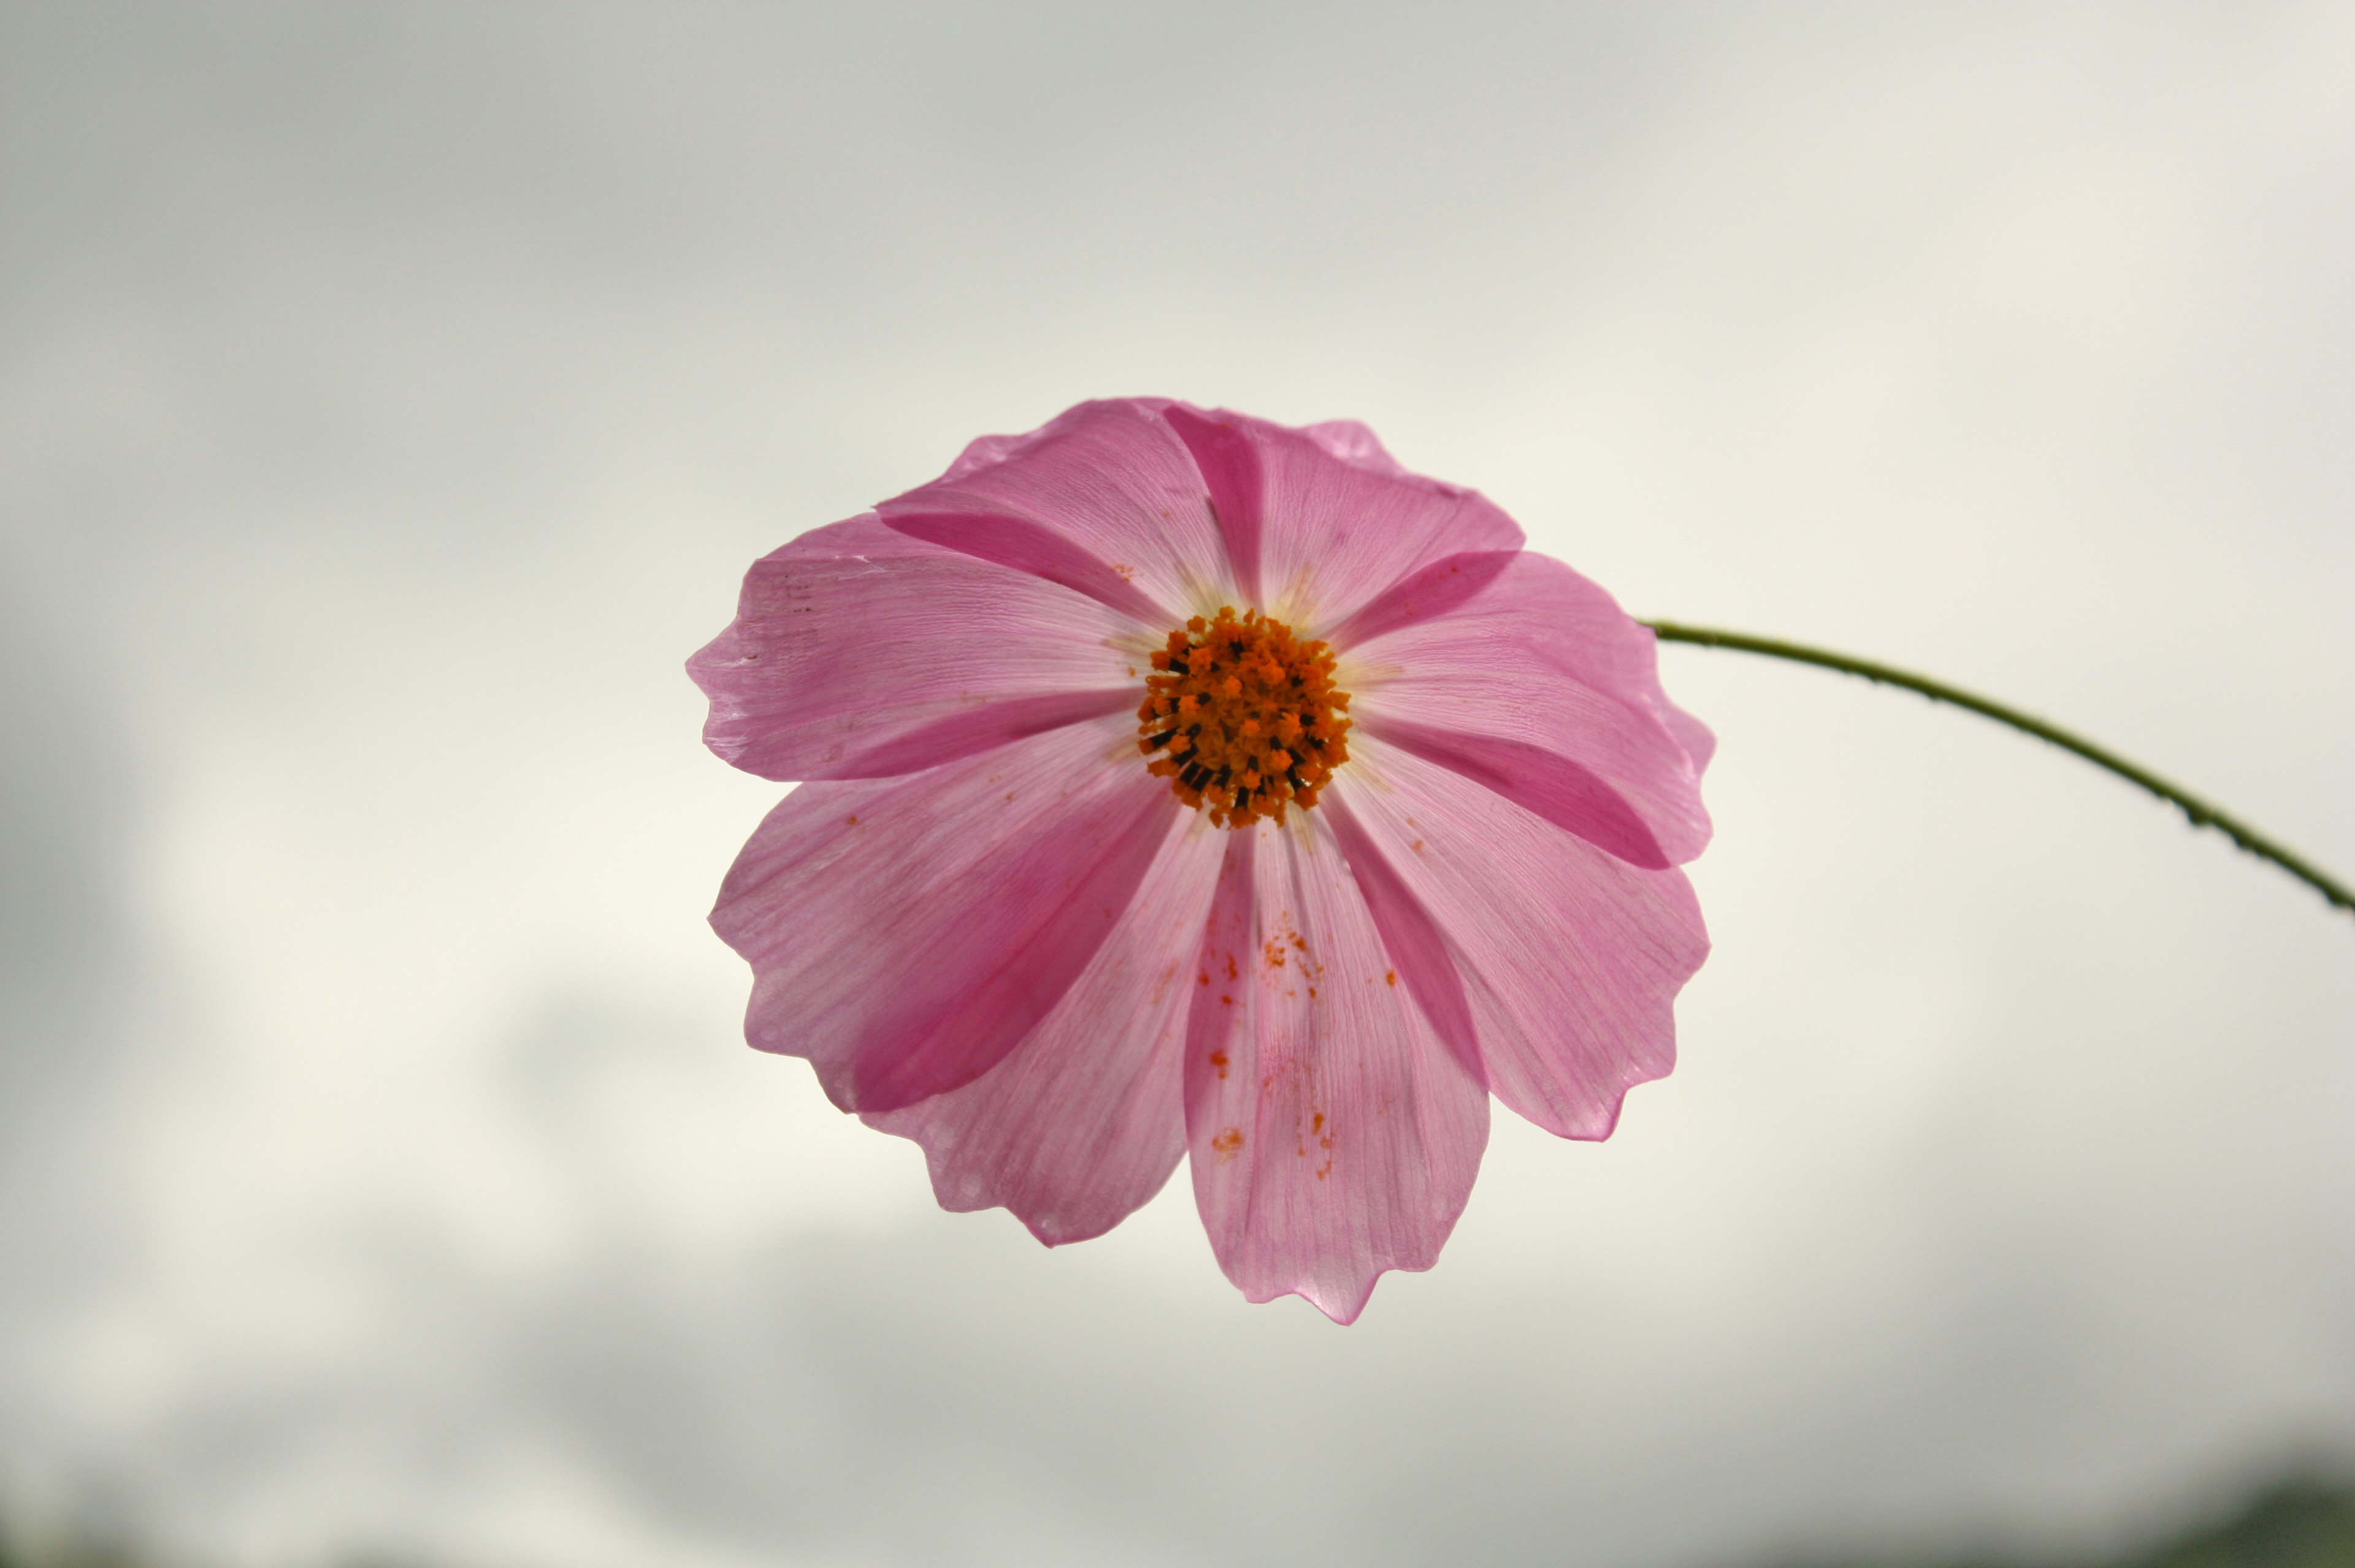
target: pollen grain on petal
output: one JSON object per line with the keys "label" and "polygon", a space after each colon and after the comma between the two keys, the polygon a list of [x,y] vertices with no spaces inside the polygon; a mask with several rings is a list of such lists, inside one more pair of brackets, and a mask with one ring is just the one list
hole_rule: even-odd
{"label": "pollen grain on petal", "polygon": [[1257,612],[1221,607],[1215,618],[1192,617],[1151,655],[1146,696],[1137,711],[1139,749],[1152,775],[1167,778],[1182,803],[1205,812],[1216,826],[1241,829],[1262,820],[1284,822],[1289,806],[1313,807],[1336,768],[1348,760],[1348,694],[1333,686],[1334,655],[1323,641],[1297,639],[1288,625]]}

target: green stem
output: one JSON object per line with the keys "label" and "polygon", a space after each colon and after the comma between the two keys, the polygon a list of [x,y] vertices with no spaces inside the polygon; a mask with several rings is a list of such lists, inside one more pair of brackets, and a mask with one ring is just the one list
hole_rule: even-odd
{"label": "green stem", "polygon": [[2223,833],[2241,848],[2272,863],[2318,891],[2330,904],[2355,913],[2355,892],[2298,855],[2151,772],[2105,749],[2021,711],[1924,677],[1871,661],[1780,640],[1662,621],[1645,622],[1661,639],[1731,649],[1826,667],[1876,682],[1910,689],[1936,701],[1964,708],[2061,747],[2134,784],[2181,810],[2194,827],[2212,827]]}

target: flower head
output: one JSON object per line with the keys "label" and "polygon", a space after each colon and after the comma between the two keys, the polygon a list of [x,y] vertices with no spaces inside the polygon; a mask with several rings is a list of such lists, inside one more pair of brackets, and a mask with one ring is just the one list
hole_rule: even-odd
{"label": "flower head", "polygon": [[1672,1065],[1672,999],[1708,946],[1682,864],[1710,836],[1697,788],[1711,739],[1660,691],[1652,635],[1569,567],[1524,549],[1518,527],[1478,494],[1406,473],[1355,422],[1294,429],[1159,399],[1082,403],[1031,434],[975,441],[940,480],[790,543],[752,566],[735,622],[688,666],[712,703],[705,739],[723,759],[768,778],[805,781],[763,820],[725,880],[712,923],[755,971],[746,1033],[757,1048],[808,1058],[837,1105],[924,1146],[939,1201],[954,1211],[1005,1205],[1050,1245],[1101,1234],[1151,1198],[1185,1156],[1217,1258],[1252,1301],[1296,1292],[1346,1323],[1384,1270],[1430,1267],[1467,1198],[1487,1137],[1489,1096],[1562,1136],[1606,1137],[1626,1090]]}

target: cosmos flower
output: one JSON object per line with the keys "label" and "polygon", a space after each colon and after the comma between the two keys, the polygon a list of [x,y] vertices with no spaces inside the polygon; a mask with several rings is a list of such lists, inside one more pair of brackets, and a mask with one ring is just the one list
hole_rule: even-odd
{"label": "cosmos flower", "polygon": [[1215,1255],[1252,1301],[1297,1292],[1339,1322],[1356,1317],[1381,1271],[1430,1267],[1465,1202],[1485,1146],[1490,1097],[1561,1136],[1606,1137],[1626,1089],[1670,1070],[1673,997],[1708,947],[1682,864],[1710,836],[1697,785],[1712,741],[1658,687],[1653,636],[1592,581],[1523,546],[1515,522],[1477,493],[1408,474],[1356,422],[1290,428],[1161,399],[1083,403],[1031,434],[976,440],[938,481],[794,540],[751,567],[734,623],[688,666],[712,703],[705,739],[722,759],[769,779],[805,781],[764,819],[727,876],[711,923],[755,971],[746,1033],[756,1048],[806,1058],[837,1106],[924,1147],[938,1200],[951,1211],[1006,1206],[1049,1245],[1100,1235],[1155,1195],[1184,1156]]}

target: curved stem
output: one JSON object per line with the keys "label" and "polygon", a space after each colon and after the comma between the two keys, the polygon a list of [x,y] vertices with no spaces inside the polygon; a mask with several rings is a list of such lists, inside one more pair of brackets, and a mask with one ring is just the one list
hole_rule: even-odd
{"label": "curved stem", "polygon": [[1727,648],[1829,668],[1871,681],[1913,690],[1936,701],[1964,708],[2056,745],[2124,778],[2179,809],[2194,827],[2213,827],[2229,837],[2239,848],[2274,864],[2318,891],[2333,905],[2355,913],[2355,891],[2287,848],[2137,764],[2024,712],[1924,677],[1871,661],[1780,640],[1664,621],[1645,622],[1662,640]]}

